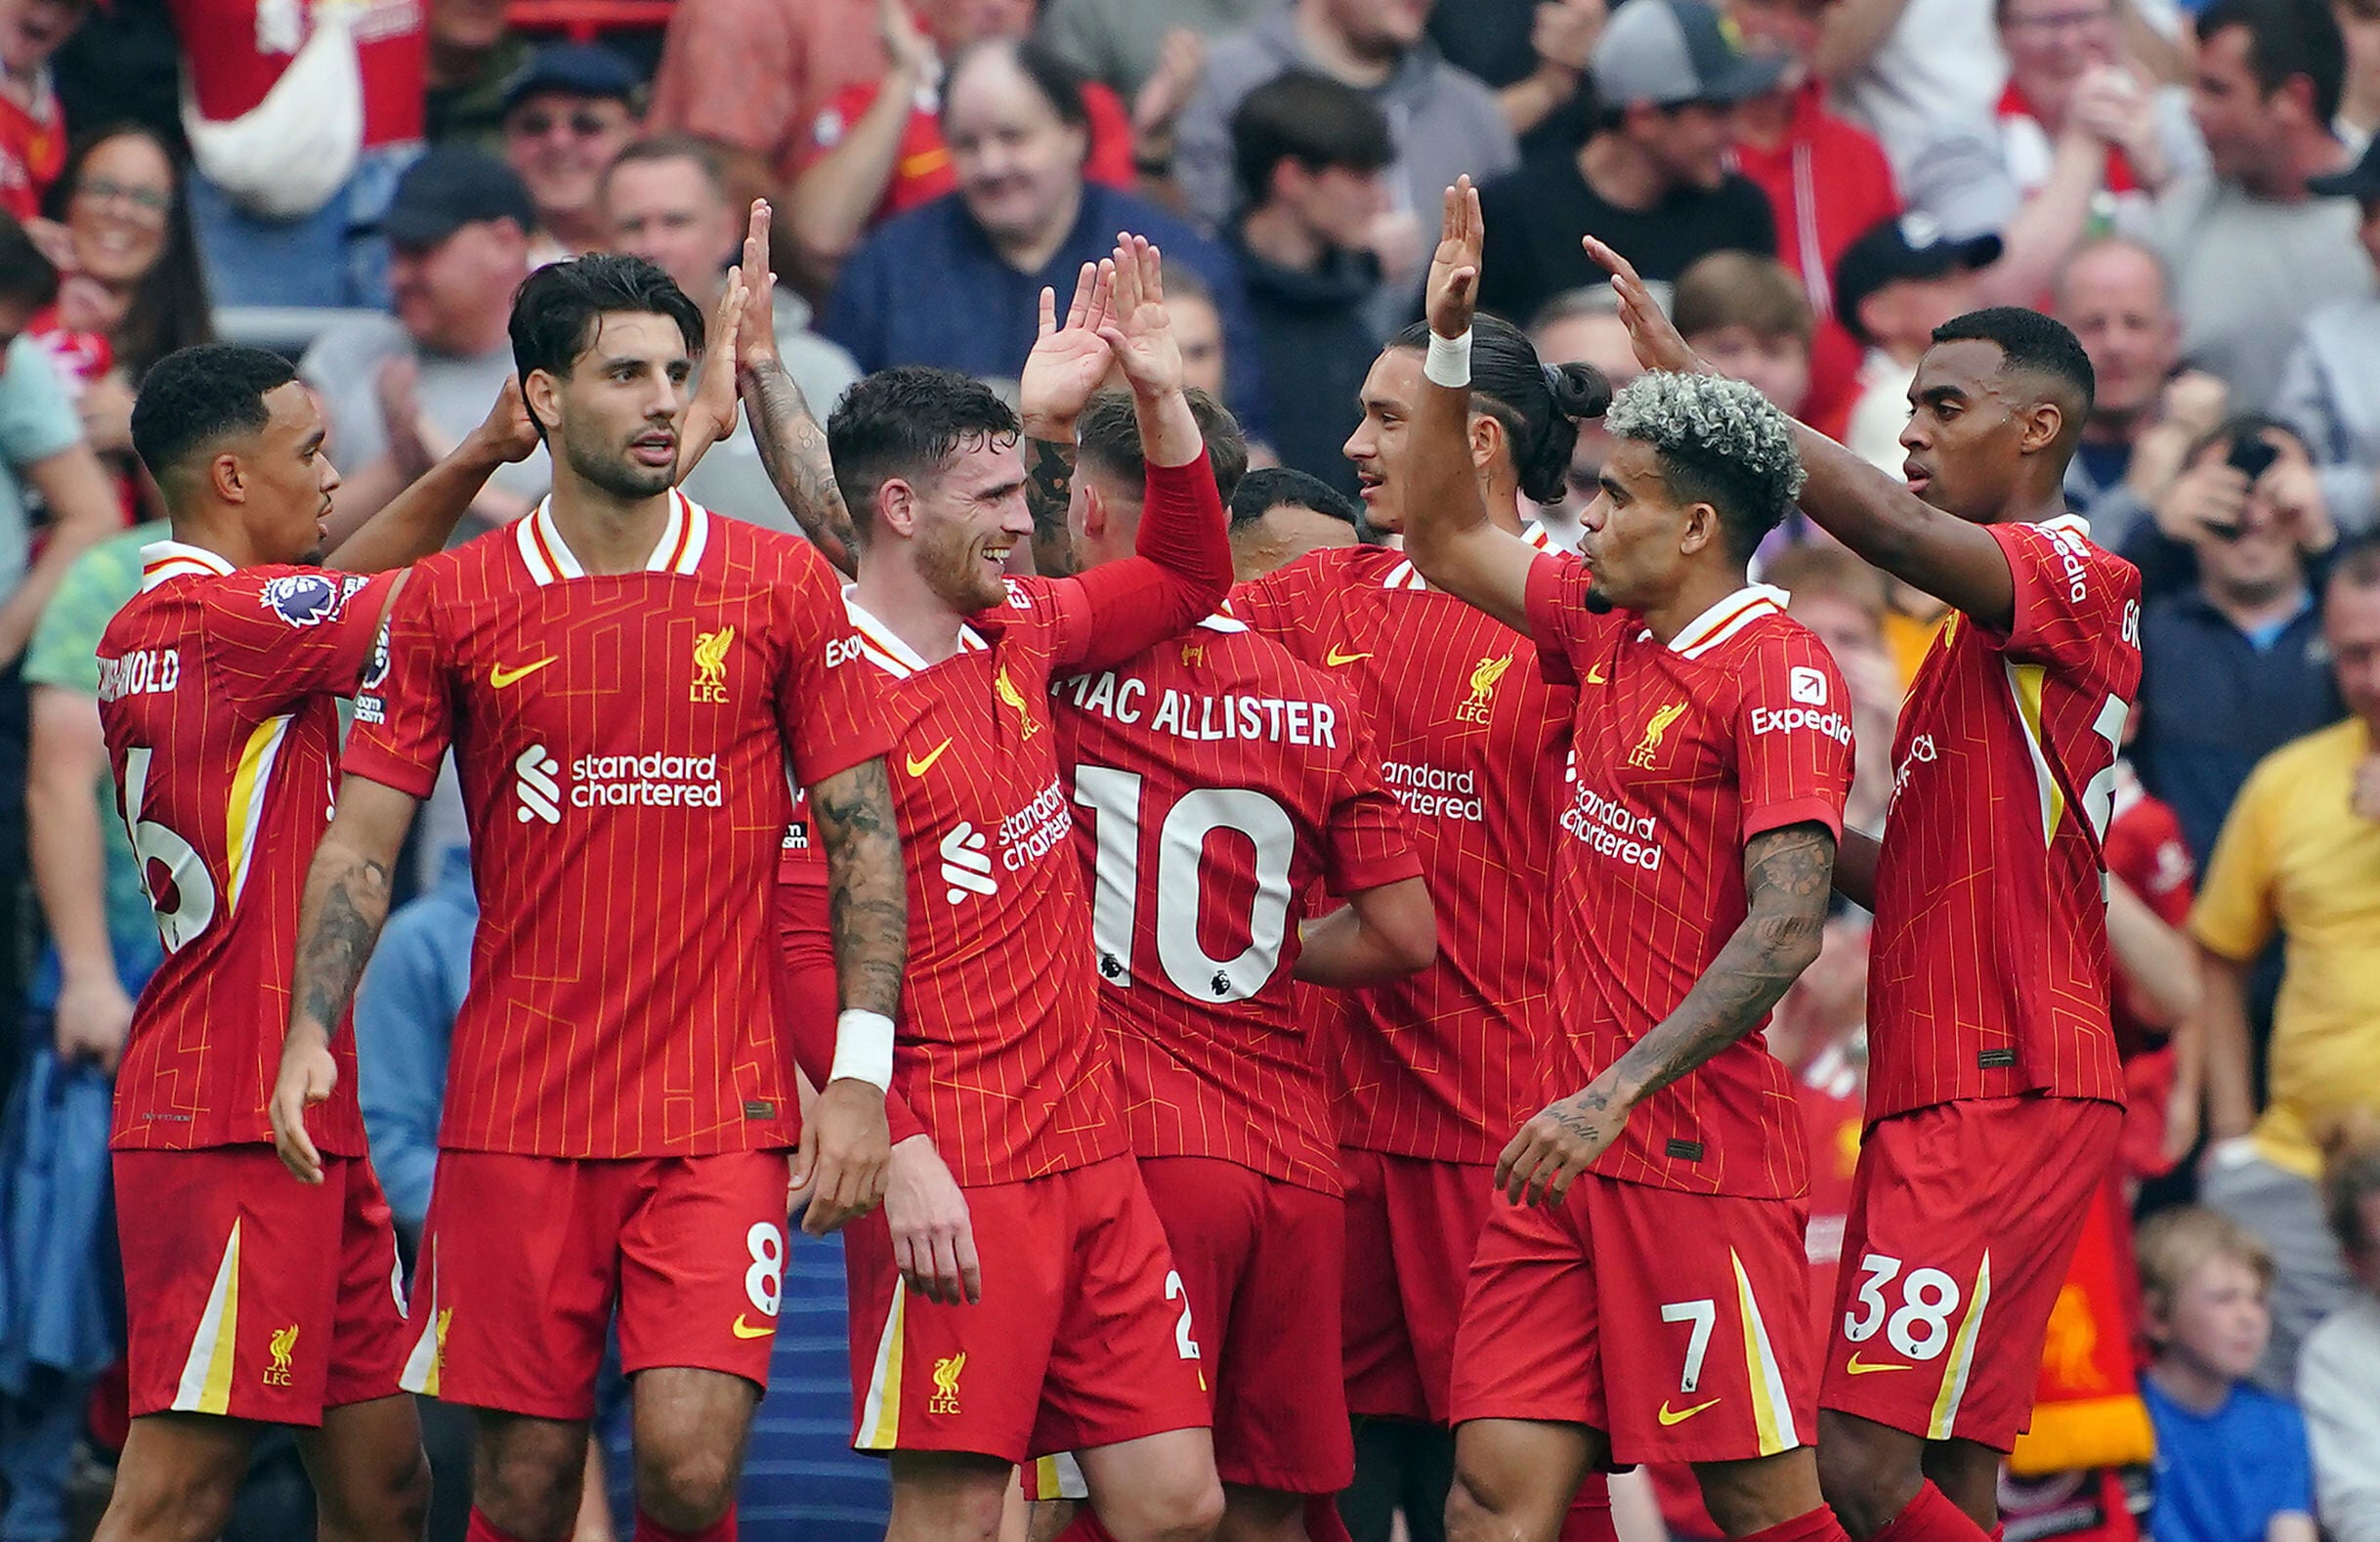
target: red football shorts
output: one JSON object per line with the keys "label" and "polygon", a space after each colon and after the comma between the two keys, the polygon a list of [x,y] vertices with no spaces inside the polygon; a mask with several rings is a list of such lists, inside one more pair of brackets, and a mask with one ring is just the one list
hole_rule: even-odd
{"label": "red football shorts", "polygon": [[1354,1414],[1444,1424],[1448,1421],[1456,1337],[1473,1256],[1494,1194],[1494,1168],[1343,1148],[1340,1153],[1345,1238],[1341,1326],[1343,1378],[1348,1410]]}
{"label": "red football shorts", "polygon": [[881,1209],[845,1228],[856,1450],[964,1451],[1015,1462],[1061,1451],[1092,1449],[1177,1429],[1208,1427],[1212,1421],[1197,1334],[1182,1278],[1174,1271],[1165,1233],[1130,1157],[1118,1157],[1030,1180],[964,1189],[982,1272],[983,1300],[975,1306],[939,1306],[904,1288]]}
{"label": "red football shorts", "polygon": [[2007,1452],[2029,1423],[2049,1319],[2088,1214],[2117,1149],[2124,1110],[2114,1102],[2021,1096],[1950,1102],[1877,1120],[1866,1133],[1856,1169],[1820,1400],[1823,1406],[1932,1439],[1968,1438]]}
{"label": "red football shorts", "polygon": [[1232,1162],[1194,1157],[1140,1159],[1142,1179],[1167,1234],[1196,1322],[1201,1358],[1212,1388],[1215,1462],[1222,1481],[1295,1493],[1336,1494],[1353,1480],[1353,1445],[1341,1379],[1336,1293],[1314,1287],[1340,1277],[1344,1235],[1339,1198],[1271,1178]]}
{"label": "red football shorts", "polygon": [[1805,1202],[1695,1194],[1607,1179],[1591,1173],[1577,1180],[1561,1206],[1531,1209],[1497,1200],[1479,1246],[1457,1343],[1453,1420],[1509,1418],[1583,1425],[1607,1432],[1616,1466],[1663,1460],[1701,1462],[1760,1458],[1811,1442],[1817,1376],[1809,1338]]}
{"label": "red football shorts", "polygon": [[234,1145],[188,1151],[118,1150],[112,1160],[129,1325],[130,1414],[182,1411],[317,1428],[325,1409],[397,1394],[405,1315],[391,1214],[367,1158],[324,1157],[322,1184],[310,1187],[291,1177],[269,1145]]}
{"label": "red football shorts", "polygon": [[723,1372],[765,1388],[777,1321],[786,1242],[787,1161],[783,1151],[731,1152],[698,1157],[582,1160],[446,1149],[440,1156],[413,1291],[413,1340],[403,1373],[406,1390],[470,1406],[557,1420],[591,1419],[596,1380],[616,1304],[622,1370],[684,1367]]}

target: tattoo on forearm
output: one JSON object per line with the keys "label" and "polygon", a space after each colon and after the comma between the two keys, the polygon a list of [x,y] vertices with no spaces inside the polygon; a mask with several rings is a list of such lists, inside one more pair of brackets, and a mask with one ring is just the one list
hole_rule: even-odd
{"label": "tattoo on forearm", "polygon": [[874,759],[829,778],[809,790],[811,807],[826,849],[829,885],[829,926],[836,958],[839,993],[843,1007],[896,1015],[906,963],[908,924],[905,879],[888,775],[883,760]]}
{"label": "tattoo on forearm", "polygon": [[1070,577],[1078,571],[1067,522],[1076,464],[1076,449],[1071,443],[1029,438],[1026,442],[1026,496],[1034,527],[1033,547],[1037,574],[1049,578]]}
{"label": "tattoo on forearm", "polygon": [[326,1032],[332,1031],[349,1003],[388,914],[392,873],[386,864],[325,850],[318,856],[305,898],[293,992],[303,1014]]}
{"label": "tattoo on forearm", "polygon": [[755,419],[754,441],[767,474],[798,525],[832,565],[847,575],[856,576],[856,532],[833,472],[825,430],[810,408],[802,392],[782,364],[771,364],[742,376],[741,389]]}
{"label": "tattoo on forearm", "polygon": [[1746,849],[1747,917],[1679,1006],[1621,1058],[1618,1075],[1642,1097],[1683,1077],[1748,1032],[1781,997],[1816,954],[1824,925],[1836,842],[1819,826],[1798,825],[1755,836]]}

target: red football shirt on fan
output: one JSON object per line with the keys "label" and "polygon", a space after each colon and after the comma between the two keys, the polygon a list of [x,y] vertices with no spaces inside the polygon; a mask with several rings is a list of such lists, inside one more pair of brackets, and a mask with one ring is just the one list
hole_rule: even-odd
{"label": "red football shirt on fan", "polygon": [[[938,100],[925,92],[914,107],[903,130],[891,178],[870,223],[880,222],[956,191],[957,183],[940,122]],[[1088,81],[1082,92],[1089,129],[1089,146],[1083,171],[1087,181],[1129,191],[1137,184],[1130,118],[1120,98],[1107,85]],[[804,163],[834,148],[874,103],[880,86],[873,80],[846,86],[812,125],[812,145]]]}
{"label": "red football shirt on fan", "polygon": [[2121,1101],[2124,1089],[2109,1022],[2110,964],[2105,928],[2102,834],[2113,795],[2122,727],[2140,679],[2138,570],[2090,542],[2084,521],[2068,516],[2045,523],[1983,526],[2005,552],[2014,576],[2014,617],[2005,634],[1954,613],[1926,657],[1902,710],[1894,747],[1895,786],[1878,863],[1870,981],[1870,1120],[1945,1101],[2031,1092]]}
{"label": "red football shirt on fan", "polygon": [[0,97],[0,207],[21,222],[40,217],[43,198],[64,169],[67,147],[67,134],[63,111],[45,68],[36,85],[32,110]]}
{"label": "red football shirt on fan", "polygon": [[[1575,557],[1543,555],[1528,579],[1529,619],[1548,679],[1579,688],[1575,795],[1560,815],[1555,882],[1549,896],[1555,919],[1555,1009],[1576,1056],[1577,1088],[1611,1065],[1673,1011],[1711,965],[1747,915],[1743,851],[1752,837],[1802,823],[1818,824],[1837,839],[1853,767],[1849,689],[1819,639],[1784,614],[1784,592],[1756,584],[1726,596],[1661,645],[1634,615],[1588,611],[1589,570]],[[1761,1039],[1766,1016],[1756,1029],[1636,1107],[1596,1172],[1613,1178],[1691,1191],[1764,1198],[1798,1198],[1807,1187],[1806,1135],[1796,1107],[1794,1078]]]}
{"label": "red football shirt on fan", "polygon": [[[2168,924],[2184,931],[2194,895],[2195,869],[2173,808],[2145,792],[2128,761],[2119,761],[2109,822],[2103,841],[2106,867]],[[2176,1165],[2165,1153],[2167,1102],[2175,1077],[2174,1050],[2163,1030],[2145,1026],[2134,1007],[2139,993],[2122,979],[2113,1001],[2113,1026],[2129,1096],[2120,1150],[2126,1168],[2135,1178],[2158,1177]]]}
{"label": "red football shirt on fan", "polygon": [[[188,86],[201,115],[213,123],[237,118],[260,105],[312,32],[314,17],[325,0],[166,0],[186,63]],[[426,111],[427,47],[422,0],[363,0],[353,23],[362,94],[362,149],[416,142],[423,137]]]}
{"label": "red football shirt on fan", "polygon": [[[1149,467],[1138,557],[1067,579],[1009,579],[1007,605],[970,619],[952,657],[931,664],[846,596],[864,663],[881,678],[895,750],[889,762],[908,882],[910,937],[889,1114],[895,1138],[921,1126],[962,1186],[1017,1182],[1127,1153],[1116,1104],[1114,1068],[1099,1024],[1089,911],[1071,842],[1074,819],[1051,725],[1050,684],[1057,673],[1111,666],[1172,634],[1212,605],[1231,573],[1225,521],[1211,470],[1205,455],[1183,467]],[[789,964],[814,977],[827,953],[826,860],[803,818],[784,844],[779,901]],[[817,1011],[798,1024],[806,1066],[829,1049]]]}
{"label": "red football shirt on fan", "polygon": [[718,516],[673,493],[668,524],[643,572],[586,576],[543,505],[516,523],[418,564],[389,620],[389,661],[360,698],[346,769],[418,798],[429,796],[449,744],[455,752],[481,910],[465,999],[454,1026],[441,1146],[566,1158],[700,1155],[787,1144],[797,1106],[773,1025],[767,900],[777,850],[792,809],[786,770],[805,787],[883,752],[887,746],[873,674],[862,666],[827,565],[806,541]]}
{"label": "red football shirt on fan", "polygon": [[[1373,733],[1387,786],[1414,816],[1416,847],[1440,919],[1441,951],[1429,969],[1347,996],[1351,1017],[1341,1038],[1339,1138],[1344,1146],[1439,1161],[1493,1164],[1516,1128],[1546,1104],[1554,921],[1547,908],[1555,822],[1565,796],[1574,693],[1545,683],[1530,640],[1458,599],[1431,589],[1398,551],[1363,546],[1322,550],[1234,590],[1230,613],[1304,661],[1341,678]],[[1546,549],[1544,533],[1531,526],[1530,540]]]}
{"label": "red football shirt on fan", "polygon": [[1062,761],[1071,766],[1077,851],[1090,879],[1101,1004],[1122,1081],[1125,1124],[1136,1157],[1215,1157],[1310,1189],[1339,1193],[1338,1140],[1321,1055],[1293,991],[1300,929],[1318,879],[1341,896],[1421,875],[1406,815],[1384,786],[1363,720],[1339,683],[1230,618],[1215,617],[1107,670],[1061,681],[1053,697]]}
{"label": "red football shirt on fan", "polygon": [[[167,540],[146,547],[143,590],[110,621],[100,645],[100,711],[119,801],[165,941],[165,959],[138,1002],[116,1086],[113,1148],[177,1150],[272,1140],[267,1110],[288,1022],[301,896],[308,864],[329,819],[339,728],[335,698],[355,691],[364,669],[393,577],[364,578],[286,565],[237,570],[211,551]],[[342,1023],[331,1045],[340,1074],[332,1098],[307,1116],[315,1143],[328,1155],[362,1156],[367,1148],[356,1098],[352,1034]]]}

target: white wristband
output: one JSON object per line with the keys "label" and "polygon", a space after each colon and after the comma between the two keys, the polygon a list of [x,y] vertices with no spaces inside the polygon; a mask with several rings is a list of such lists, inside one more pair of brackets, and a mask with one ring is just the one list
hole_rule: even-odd
{"label": "white wristband", "polygon": [[868,1082],[888,1092],[892,1074],[895,1033],[893,1020],[881,1013],[856,1008],[839,1012],[834,1055],[829,1081],[850,1078]]}
{"label": "white wristband", "polygon": [[1428,380],[1443,387],[1464,388],[1470,384],[1470,360],[1473,332],[1467,328],[1459,338],[1446,339],[1432,331],[1426,348],[1424,372]]}

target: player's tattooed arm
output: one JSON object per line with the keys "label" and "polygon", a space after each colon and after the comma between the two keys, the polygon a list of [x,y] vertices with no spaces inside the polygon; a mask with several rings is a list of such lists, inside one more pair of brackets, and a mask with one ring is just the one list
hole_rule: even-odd
{"label": "player's tattooed arm", "polygon": [[1076,447],[1070,442],[1029,436],[1025,441],[1026,497],[1033,524],[1032,547],[1037,575],[1048,578],[1073,577],[1078,571],[1068,522],[1076,465]]}
{"label": "player's tattooed arm", "polygon": [[808,790],[810,805],[826,850],[829,892],[829,926],[835,954],[841,1007],[895,1016],[906,964],[908,925],[905,880],[888,774],[883,759],[875,757],[823,780]]}
{"label": "player's tattooed arm", "polygon": [[1822,826],[1805,822],[1755,835],[1744,849],[1748,914],[1702,976],[1675,1009],[1583,1091],[1548,1106],[1525,1125],[1500,1158],[1498,1181],[1514,1203],[1558,1202],[1572,1181],[1616,1140],[1632,1107],[1698,1067],[1750,1031],[1819,954],[1834,867],[1835,839]]}
{"label": "player's tattooed arm", "polygon": [[321,1180],[321,1160],[305,1128],[304,1112],[329,1098],[338,1076],[329,1046],[333,1028],[346,1010],[388,915],[394,867],[418,800],[382,785],[350,776],[342,788],[334,818],[312,861],[303,892],[289,1022],[269,1113],[276,1153],[294,1176],[311,1184]]}
{"label": "player's tattooed arm", "polygon": [[740,391],[755,424],[754,441],[767,474],[792,516],[824,556],[843,574],[856,577],[856,537],[852,518],[835,480],[826,433],[799,387],[781,362],[773,359],[740,372]]}

